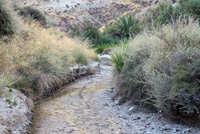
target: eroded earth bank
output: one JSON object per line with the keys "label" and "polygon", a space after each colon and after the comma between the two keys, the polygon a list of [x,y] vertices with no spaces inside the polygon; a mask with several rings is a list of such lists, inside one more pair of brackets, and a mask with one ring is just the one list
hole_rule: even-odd
{"label": "eroded earth bank", "polygon": [[111,70],[111,66],[101,66],[101,71],[93,75],[82,78],[75,82],[62,88],[57,94],[56,97],[45,100],[38,105],[36,109],[36,115],[34,120],[33,131],[34,134],[200,134],[200,130],[196,128],[192,128],[185,126],[176,124],[171,122],[166,119],[162,118],[158,113],[151,113],[143,112],[136,107],[128,104],[122,105],[116,105],[117,101],[112,99],[115,90],[113,86]]}

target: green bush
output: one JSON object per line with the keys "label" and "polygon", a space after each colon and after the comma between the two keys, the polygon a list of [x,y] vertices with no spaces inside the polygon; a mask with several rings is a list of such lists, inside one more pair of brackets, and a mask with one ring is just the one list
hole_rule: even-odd
{"label": "green bush", "polygon": [[94,45],[111,44],[118,42],[112,38],[107,34],[105,33],[101,33],[96,26],[93,25],[90,21],[86,20],[84,22],[70,25],[69,24],[70,34],[73,37],[80,37],[85,39],[89,39],[92,43]]}
{"label": "green bush", "polygon": [[12,35],[14,32],[14,26],[12,18],[12,14],[9,8],[10,5],[7,4],[6,1],[2,0],[4,1],[0,1],[0,38],[5,35],[7,36],[8,35]]}
{"label": "green bush", "polygon": [[109,26],[107,26],[106,31],[108,33],[113,37],[118,38],[127,38],[132,37],[138,34],[141,30],[140,21],[133,16],[131,15],[129,16],[123,16],[121,17],[114,23]]}
{"label": "green bush", "polygon": [[23,16],[25,18],[28,16],[32,19],[37,21],[41,23],[42,25],[46,25],[47,24],[46,19],[46,18],[43,14],[43,13],[36,9],[32,7],[28,6],[27,7],[19,8],[18,7],[19,13],[19,15]]}

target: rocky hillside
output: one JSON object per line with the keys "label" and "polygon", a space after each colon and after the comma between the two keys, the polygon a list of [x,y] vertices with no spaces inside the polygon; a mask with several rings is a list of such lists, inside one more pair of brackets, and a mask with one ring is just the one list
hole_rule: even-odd
{"label": "rocky hillside", "polygon": [[68,31],[68,25],[72,23],[81,22],[86,19],[89,20],[96,25],[100,27],[106,24],[111,23],[113,19],[116,19],[119,15],[130,14],[136,14],[134,13],[141,15],[145,13],[148,9],[154,7],[160,2],[171,2],[175,4],[176,0],[108,0],[110,1],[104,0],[25,0],[20,0],[20,2],[17,0],[12,0],[17,2],[19,6],[32,6],[37,8],[42,11],[51,18],[56,19],[56,25],[61,27],[63,31]]}

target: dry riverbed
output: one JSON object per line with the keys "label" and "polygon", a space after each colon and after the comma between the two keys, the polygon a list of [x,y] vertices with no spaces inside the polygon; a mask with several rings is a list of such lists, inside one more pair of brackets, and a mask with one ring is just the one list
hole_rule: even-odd
{"label": "dry riverbed", "polygon": [[36,115],[34,120],[33,131],[34,134],[200,134],[200,129],[180,125],[170,122],[165,119],[161,117],[156,113],[145,113],[139,110],[132,112],[129,111],[130,107],[134,107],[127,104],[123,105],[116,105],[116,101],[113,100],[112,97],[114,93],[113,83],[112,82],[111,67],[107,66],[102,66],[101,72],[94,75],[85,77],[73,83],[62,88],[56,96],[56,97],[45,100],[38,105],[36,109]]}

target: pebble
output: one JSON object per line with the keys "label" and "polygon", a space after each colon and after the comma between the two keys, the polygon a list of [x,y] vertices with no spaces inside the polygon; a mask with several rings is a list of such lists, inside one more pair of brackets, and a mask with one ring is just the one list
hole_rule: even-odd
{"label": "pebble", "polygon": [[167,131],[168,132],[172,130],[172,128],[168,127],[164,127],[166,128],[162,128],[162,131]]}
{"label": "pebble", "polygon": [[140,120],[142,118],[140,117],[135,117],[137,118],[133,118],[133,120]]}

